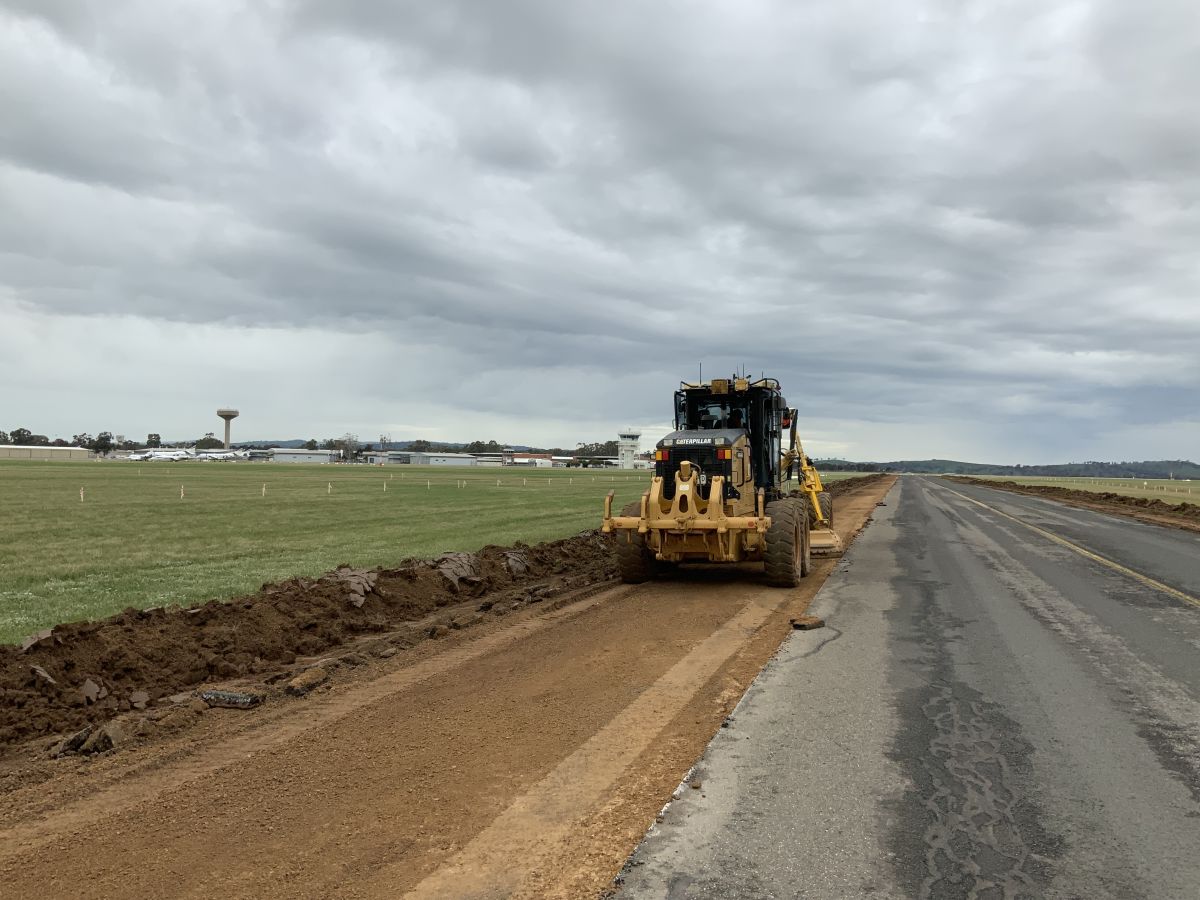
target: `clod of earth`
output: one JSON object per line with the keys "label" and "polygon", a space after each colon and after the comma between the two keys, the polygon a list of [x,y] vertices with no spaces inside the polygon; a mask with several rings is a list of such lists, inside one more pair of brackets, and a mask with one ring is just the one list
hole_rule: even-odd
{"label": "clod of earth", "polygon": [[86,703],[91,704],[95,703],[102,696],[101,691],[101,686],[88,677],[80,688],[80,692],[83,696]]}
{"label": "clod of earth", "polygon": [[94,726],[89,725],[63,739],[51,750],[51,755],[55,757],[61,756],[66,753],[75,751],[82,747],[94,730]]}
{"label": "clod of earth", "polygon": [[363,569],[356,569],[346,566],[341,566],[326,578],[342,582],[349,590],[347,599],[350,604],[357,608],[363,606],[367,594],[375,591],[378,573]]}
{"label": "clod of earth", "polygon": [[114,749],[129,740],[129,735],[123,726],[115,721],[111,721],[93,731],[84,743],[79,747],[79,752],[86,755],[103,752]]}
{"label": "clod of earth", "polygon": [[288,683],[285,689],[288,694],[299,697],[303,696],[329,680],[329,673],[322,667],[313,667],[299,674]]}
{"label": "clod of earth", "polygon": [[790,620],[792,627],[797,630],[811,630],[821,628],[825,626],[824,620],[820,617],[808,615],[803,615]]}
{"label": "clod of earth", "polygon": [[520,576],[529,571],[530,565],[528,560],[523,552],[519,550],[504,551],[505,563],[509,573],[515,576]]}
{"label": "clod of earth", "polygon": [[135,691],[129,695],[129,702],[134,709],[143,710],[145,709],[150,699],[149,693],[145,691]]}
{"label": "clod of earth", "polygon": [[450,584],[456,592],[459,588],[461,583],[466,582],[473,585],[481,581],[478,558],[475,554],[467,553],[445,553],[436,560],[438,571]]}
{"label": "clod of earth", "polygon": [[220,690],[207,690],[200,693],[200,699],[209,707],[216,707],[238,709],[249,709],[260,705],[263,701],[263,695],[254,693],[242,692],[235,692]]}
{"label": "clod of earth", "polygon": [[21,643],[20,648],[23,653],[41,644],[55,640],[55,637],[52,629],[46,629],[34,633],[26,637]]}

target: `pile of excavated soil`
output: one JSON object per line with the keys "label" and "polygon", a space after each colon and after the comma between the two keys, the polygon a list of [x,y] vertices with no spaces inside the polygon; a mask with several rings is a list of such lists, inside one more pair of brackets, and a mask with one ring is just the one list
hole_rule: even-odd
{"label": "pile of excavated soil", "polygon": [[1132,497],[1111,492],[1090,491],[1043,485],[1030,485],[962,477],[952,479],[963,483],[1062,500],[1112,512],[1135,515],[1139,512],[1154,513],[1155,520],[1178,519],[1182,523],[1200,523],[1200,505],[1186,502],[1170,503],[1157,498]]}
{"label": "pile of excavated soil", "polygon": [[443,607],[469,604],[476,616],[495,614],[569,590],[616,578],[610,537],[587,531],[572,538],[533,546],[487,547],[475,554],[449,553],[435,560],[408,561],[393,569],[357,570],[345,566],[317,578],[295,578],[262,587],[257,593],[227,601],[214,600],[194,608],[130,609],[102,621],[64,624],[28,637],[21,646],[0,646],[0,747],[77,729],[132,709],[140,709],[197,685],[272,672],[366,634],[386,632],[427,617]]}
{"label": "pile of excavated soil", "polygon": [[894,478],[894,476],[883,473],[873,473],[840,480],[827,482],[824,486],[827,492],[835,497],[852,490],[856,491],[868,484],[874,483],[886,478]]}

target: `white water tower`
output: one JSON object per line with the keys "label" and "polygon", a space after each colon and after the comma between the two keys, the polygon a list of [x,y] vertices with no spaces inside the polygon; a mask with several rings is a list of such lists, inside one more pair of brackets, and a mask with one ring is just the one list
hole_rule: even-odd
{"label": "white water tower", "polygon": [[639,451],[640,431],[632,427],[628,427],[621,430],[618,435],[618,464],[621,469],[633,469],[637,455]]}

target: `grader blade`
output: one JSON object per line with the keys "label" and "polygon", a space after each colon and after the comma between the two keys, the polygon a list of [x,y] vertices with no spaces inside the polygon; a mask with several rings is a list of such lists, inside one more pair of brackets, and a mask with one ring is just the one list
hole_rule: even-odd
{"label": "grader blade", "polygon": [[820,529],[811,529],[810,534],[810,541],[811,553],[813,557],[830,558],[840,557],[844,551],[844,547],[840,537],[831,529],[824,528]]}

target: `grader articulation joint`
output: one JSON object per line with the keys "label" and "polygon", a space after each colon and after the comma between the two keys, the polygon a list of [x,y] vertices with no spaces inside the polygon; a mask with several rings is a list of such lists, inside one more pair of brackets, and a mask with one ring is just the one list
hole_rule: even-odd
{"label": "grader articulation joint", "polygon": [[787,406],[778,381],[767,377],[756,381],[735,377],[694,384],[682,383],[675,395],[675,430],[658,442],[655,453],[655,472],[647,492],[615,517],[612,512],[613,492],[606,496],[602,531],[615,534],[617,559],[622,580],[633,583],[649,580],[666,566],[686,561],[709,562],[763,561],[769,582],[781,586],[794,586],[808,573],[813,556],[839,556],[843,545],[832,528],[832,501],[797,437],[796,410]]}

